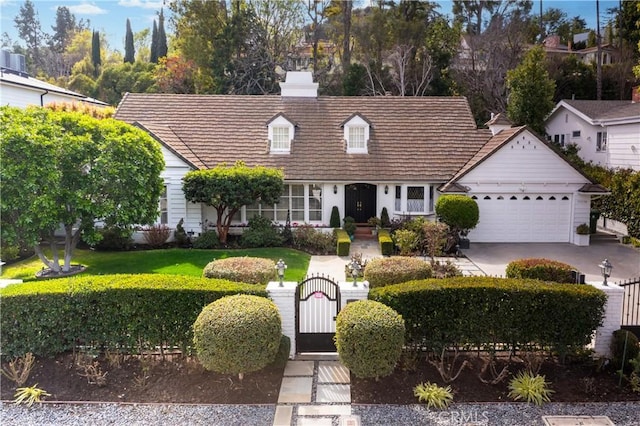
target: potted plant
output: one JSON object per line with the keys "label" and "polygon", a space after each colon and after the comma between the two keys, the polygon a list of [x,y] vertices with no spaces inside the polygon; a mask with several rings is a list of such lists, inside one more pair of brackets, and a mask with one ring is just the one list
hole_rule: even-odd
{"label": "potted plant", "polygon": [[378,230],[381,226],[381,219],[377,217],[373,216],[375,217],[370,217],[367,222],[369,226],[373,227],[372,228],[371,233],[372,231],[372,235],[377,235],[378,231]]}
{"label": "potted plant", "polygon": [[576,226],[576,234],[574,237],[574,241],[576,245],[581,246],[588,246],[590,239],[590,233],[591,229],[589,225],[585,223]]}

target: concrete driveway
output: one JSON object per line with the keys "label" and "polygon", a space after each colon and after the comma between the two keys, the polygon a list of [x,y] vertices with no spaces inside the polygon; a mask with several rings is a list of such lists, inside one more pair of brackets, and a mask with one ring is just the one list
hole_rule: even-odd
{"label": "concrete driveway", "polygon": [[586,281],[591,282],[603,281],[598,265],[606,258],[613,264],[612,275],[609,281],[616,282],[640,276],[640,249],[607,240],[607,241],[592,241],[591,245],[586,247],[563,243],[476,243],[472,241],[469,249],[462,250],[464,254],[485,273],[492,276],[504,276],[507,264],[514,260],[524,258],[545,258],[566,263],[573,266],[585,275]]}

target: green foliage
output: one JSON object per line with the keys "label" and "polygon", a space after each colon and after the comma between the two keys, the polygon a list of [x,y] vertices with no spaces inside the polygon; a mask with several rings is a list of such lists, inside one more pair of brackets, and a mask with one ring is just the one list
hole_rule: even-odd
{"label": "green foliage", "polygon": [[133,353],[143,350],[160,347],[168,348],[179,347],[186,353],[192,341],[191,327],[202,307],[224,296],[241,293],[267,297],[266,291],[261,287],[227,281],[176,275],[142,274],[138,275],[117,275],[83,276],[11,285],[0,290],[2,301],[2,311],[0,321],[2,332],[1,340],[3,356],[21,356],[31,351],[35,356],[52,356],[82,346],[93,348],[118,348]]}
{"label": "green foliage", "polygon": [[381,226],[384,228],[386,228],[390,226],[390,221],[388,212],[386,207],[383,207],[381,213],[380,220],[381,218]]}
{"label": "green foliage", "polygon": [[355,223],[355,219],[352,217],[348,216],[343,219],[343,228],[347,233],[350,237],[354,235],[357,228],[357,226]]}
{"label": "green foliage", "polygon": [[330,227],[335,228],[339,228],[340,226],[340,219],[339,210],[337,206],[333,206],[332,209],[330,219]]}
{"label": "green foliage", "polygon": [[479,218],[479,210],[476,201],[464,195],[442,195],[437,200],[435,208],[436,214],[440,220],[448,225],[452,230],[459,231],[466,231],[472,229],[477,225]]}
{"label": "green foliage", "polygon": [[[158,142],[142,130],[115,119],[97,119],[85,114],[32,107],[25,109],[2,107],[0,111],[0,156],[4,160],[0,188],[2,193],[1,212],[2,240],[10,242],[20,240],[33,247],[45,265],[55,271],[68,271],[74,249],[81,236],[89,243],[95,243],[100,238],[95,229],[95,221],[102,221],[106,227],[116,226],[123,227],[154,222],[158,213],[158,200],[163,186],[159,175],[164,168],[164,162]],[[60,265],[55,255],[53,260],[44,258],[38,242],[55,240],[54,232],[62,225],[65,231],[64,264]]]}
{"label": "green foliage", "polygon": [[17,389],[14,398],[14,403],[19,405],[25,403],[28,407],[32,406],[34,402],[41,402],[43,397],[50,396],[50,394],[43,390],[38,388],[38,383],[30,387],[21,387]]}
{"label": "green foliage", "polygon": [[415,250],[417,246],[419,241],[419,237],[417,233],[413,231],[406,229],[400,229],[395,232],[393,236],[394,242],[395,240],[395,245],[399,248],[401,256],[408,256],[412,254]]}
{"label": "green foliage", "polygon": [[336,320],[336,332],[335,339],[340,361],[359,378],[376,378],[389,375],[393,372],[402,352],[404,342],[405,326],[402,317],[392,309],[380,303],[368,300],[361,300],[346,305],[339,313]]}
{"label": "green foliage", "polygon": [[522,371],[514,378],[509,382],[509,397],[515,400],[525,400],[525,401],[539,406],[546,402],[550,402],[550,397],[554,391],[548,388],[549,383],[545,381],[545,376],[538,375],[534,375],[530,372],[526,371]]}
{"label": "green foliage", "polygon": [[364,271],[364,279],[368,281],[370,288],[374,288],[416,280],[432,278],[432,270],[430,264],[418,258],[406,257],[391,257],[389,258],[377,258],[368,262]]}
{"label": "green foliage", "polygon": [[638,338],[631,331],[619,329],[613,333],[613,338],[611,342],[612,364],[615,369],[623,372],[627,371],[630,365],[630,361],[637,357],[640,352],[640,348]]}
{"label": "green foliage", "polygon": [[338,256],[347,256],[349,255],[351,240],[349,236],[345,230],[341,229],[334,229],[334,234],[336,238],[337,247],[336,252]]}
{"label": "green foliage", "polygon": [[[378,288],[372,288],[368,298],[378,301],[396,310],[405,319],[407,330],[407,345],[425,346],[436,350],[455,344],[468,344],[480,347],[503,342],[514,348],[522,344],[533,344],[554,349],[562,356],[571,348],[589,343],[593,332],[602,322],[606,295],[592,286],[550,283],[535,280],[505,279],[489,277],[459,277],[453,278],[415,281]],[[572,321],[557,321],[559,315]]]}
{"label": "green foliage", "polygon": [[193,243],[193,248],[198,249],[213,249],[219,247],[220,243],[217,232],[214,230],[208,230],[202,233],[197,237]]}
{"label": "green foliage", "polygon": [[605,196],[593,201],[593,208],[602,212],[602,215],[608,218],[619,221],[627,225],[629,235],[636,238],[640,238],[640,171],[635,171],[631,169],[622,169],[608,170],[592,164],[585,166],[585,170],[592,179],[606,187],[611,191],[611,195]]}
{"label": "green foliage", "polygon": [[155,74],[156,68],[155,64],[146,62],[137,61],[133,63],[126,63],[106,64],[96,82],[97,97],[111,105],[117,106],[126,92],[147,93],[151,93],[156,92],[155,83]]}
{"label": "green foliage", "polygon": [[327,233],[317,230],[312,225],[302,225],[294,229],[293,236],[293,246],[297,249],[311,254],[322,255],[332,254],[335,253],[336,245],[336,236],[332,233]]}
{"label": "green foliage", "polygon": [[436,383],[426,382],[417,385],[414,389],[414,394],[420,402],[426,402],[427,408],[446,409],[453,400],[453,394],[450,386],[444,387],[439,387]]}
{"label": "green foliage", "polygon": [[544,121],[555,105],[553,98],[555,91],[555,82],[549,78],[545,65],[546,54],[542,45],[537,45],[526,53],[521,63],[515,69],[507,71],[506,85],[509,91],[507,114],[510,120],[516,125],[527,125],[540,135],[545,135]]}
{"label": "green foliage", "polygon": [[382,256],[389,256],[393,253],[393,249],[394,245],[391,235],[389,231],[384,229],[378,230],[378,241],[380,248]]}
{"label": "green foliage", "polygon": [[241,379],[244,373],[260,370],[274,361],[279,349],[282,335],[280,314],[277,307],[272,301],[261,297],[245,295],[237,295],[222,298],[206,306],[198,316],[193,325],[194,344],[199,360],[206,369],[225,374],[239,374]]}
{"label": "green foliage", "polygon": [[585,223],[581,224],[576,227],[576,233],[582,235],[589,235],[590,233],[590,226]]}
{"label": "green foliage", "polygon": [[204,268],[203,277],[208,278],[224,279],[231,281],[252,284],[266,284],[271,280],[276,279],[275,266],[275,262],[270,259],[247,257],[230,257],[232,258],[221,259],[212,261]]}
{"label": "green foliage", "polygon": [[426,255],[430,256],[433,260],[434,256],[441,255],[447,242],[447,238],[449,231],[449,227],[445,223],[430,221],[425,221],[422,225],[422,232],[423,240],[421,244],[420,244],[424,250]]}
{"label": "green foliage", "polygon": [[274,223],[269,219],[262,216],[255,216],[248,220],[248,228],[244,229],[240,239],[241,246],[246,248],[251,247],[272,247],[281,246],[283,243],[283,239]]}
{"label": "green foliage", "polygon": [[100,33],[94,29],[92,39],[92,46],[91,55],[92,63],[94,67],[94,76],[97,77],[99,73],[99,71],[101,64],[101,60],[100,37]]}
{"label": "green foliage", "polygon": [[125,42],[125,53],[124,62],[129,63],[133,63],[135,60],[135,53],[134,40],[133,33],[131,27],[130,21],[127,17],[126,25]]}
{"label": "green foliage", "polygon": [[221,243],[226,245],[228,232],[233,217],[243,205],[249,205],[259,199],[262,204],[274,204],[278,202],[284,188],[283,180],[285,175],[282,170],[260,166],[250,167],[241,162],[236,162],[235,166],[219,165],[211,169],[191,171],[183,178],[183,189],[187,201],[197,202],[214,207],[217,213],[216,227]]}
{"label": "green foliage", "polygon": [[279,348],[278,346],[278,351],[272,364],[274,367],[281,368],[285,368],[289,357],[291,346],[291,342],[289,337],[285,335],[282,335],[280,341]]}
{"label": "green foliage", "polygon": [[171,234],[171,229],[167,225],[163,224],[156,224],[149,226],[142,229],[144,241],[151,247],[156,249],[162,247],[167,241]]}
{"label": "green foliage", "polygon": [[178,247],[182,247],[186,245],[188,241],[188,237],[186,232],[184,228],[184,220],[182,217],[176,226],[176,228],[174,232],[174,240],[176,244]]}
{"label": "green foliage", "polygon": [[508,264],[506,270],[506,278],[525,278],[562,283],[575,283],[575,278],[572,277],[572,272],[575,268],[570,265],[558,261],[541,258],[516,259]]}
{"label": "green foliage", "polygon": [[9,245],[3,242],[3,244],[0,248],[0,259],[5,262],[17,259],[20,253],[20,248],[16,245]]}

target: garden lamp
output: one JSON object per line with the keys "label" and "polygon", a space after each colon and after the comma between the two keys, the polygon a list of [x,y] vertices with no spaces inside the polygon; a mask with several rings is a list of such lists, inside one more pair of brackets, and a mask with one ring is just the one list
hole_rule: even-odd
{"label": "garden lamp", "polygon": [[350,266],[351,272],[353,279],[353,286],[357,288],[357,278],[362,268],[358,261],[355,259],[353,259]]}
{"label": "garden lamp", "polygon": [[283,287],[283,281],[285,270],[287,269],[287,265],[285,263],[282,259],[279,259],[275,266],[280,281],[279,284],[280,287]]}
{"label": "garden lamp", "polygon": [[603,260],[598,266],[600,267],[601,271],[601,273],[604,279],[603,284],[603,286],[607,286],[607,278],[611,276],[611,272],[613,268],[612,264],[608,261],[608,259]]}

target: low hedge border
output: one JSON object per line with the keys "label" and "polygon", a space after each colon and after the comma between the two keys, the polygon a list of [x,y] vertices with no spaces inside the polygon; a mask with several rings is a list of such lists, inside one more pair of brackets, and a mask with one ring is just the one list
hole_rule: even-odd
{"label": "low hedge border", "polygon": [[382,256],[389,256],[393,254],[393,250],[394,246],[393,241],[391,235],[389,231],[381,228],[378,232],[378,241]]}
{"label": "low hedge border", "polygon": [[444,346],[456,346],[470,345],[480,348],[495,348],[497,344],[505,344],[515,351],[521,344],[534,345],[552,349],[563,355],[573,347],[581,347],[590,342],[593,331],[601,325],[606,297],[603,292],[589,285],[546,283],[538,280],[508,279],[489,277],[458,277],[454,278],[421,280],[372,289],[368,298],[382,303],[397,311],[405,320],[407,333],[406,344],[438,350]]}
{"label": "low hedge border", "polygon": [[544,281],[549,281],[561,283],[575,283],[575,279],[572,275],[572,271],[576,269],[571,265],[561,262],[544,258],[525,258],[512,261],[506,266],[506,277],[511,278],[536,279]]}
{"label": "low hedge border", "polygon": [[338,256],[349,256],[351,240],[348,233],[342,229],[336,229],[335,232],[337,243],[337,247],[336,251]]}
{"label": "low hedge border", "polygon": [[174,275],[152,274],[134,275],[110,275],[64,278],[13,285],[0,290],[2,309],[0,317],[2,356],[7,357],[21,356],[30,351],[38,356],[50,356],[71,350],[78,346],[118,349],[134,354],[140,349],[171,348],[177,347],[186,352],[191,345],[193,337],[192,326],[203,307],[222,297],[237,294],[248,294],[267,297],[266,289],[260,286],[237,283],[223,280]]}

